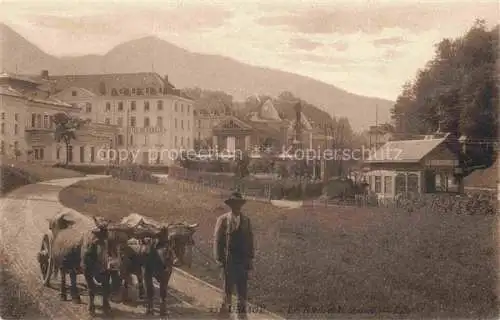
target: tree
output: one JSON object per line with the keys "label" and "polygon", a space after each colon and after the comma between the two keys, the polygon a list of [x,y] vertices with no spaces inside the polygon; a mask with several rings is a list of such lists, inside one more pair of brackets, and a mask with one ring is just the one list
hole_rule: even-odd
{"label": "tree", "polygon": [[249,175],[249,170],[250,158],[249,156],[245,151],[240,158],[237,156],[235,160],[234,173],[236,178],[238,179],[242,179]]}
{"label": "tree", "polygon": [[[464,36],[454,39],[445,39],[437,44],[434,58],[430,61],[417,73],[416,78],[405,85],[392,110],[393,119],[396,123],[397,131],[410,134],[428,134],[437,131],[448,132],[457,137],[465,135],[476,142],[483,141],[496,141],[498,133],[498,88],[496,82],[496,63],[498,59],[498,42],[499,30],[498,26],[491,30],[487,30],[484,21],[478,19]],[[472,159],[471,165],[491,164],[493,153],[493,148],[474,148],[468,148],[468,153],[465,158]]]}
{"label": "tree", "polygon": [[85,120],[75,117],[73,117],[65,113],[58,113],[53,116],[53,121],[55,125],[55,130],[54,135],[55,141],[59,143],[62,142],[65,144],[66,150],[66,156],[65,165],[68,165],[70,154],[70,144],[72,140],[76,140],[76,131],[82,128],[86,124],[90,122],[89,120]]}

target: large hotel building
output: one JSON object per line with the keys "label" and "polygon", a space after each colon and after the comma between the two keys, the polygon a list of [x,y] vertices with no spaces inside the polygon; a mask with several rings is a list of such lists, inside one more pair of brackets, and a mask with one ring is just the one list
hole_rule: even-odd
{"label": "large hotel building", "polygon": [[174,157],[179,149],[192,149],[193,142],[194,123],[192,101],[184,96],[164,77],[154,73],[50,76],[47,71],[43,71],[39,77],[23,77],[7,74],[0,75],[0,91],[2,115],[2,133],[1,138],[4,154],[9,154],[23,159],[48,163],[64,162],[66,153],[59,150],[64,147],[54,142],[53,135],[54,127],[51,118],[56,112],[65,112],[86,119],[90,119],[90,123],[77,135],[77,139],[73,141],[69,155],[69,162],[73,164],[101,164],[113,161],[108,156],[113,154],[102,150],[116,149],[133,156],[135,163],[163,165],[173,164]]}

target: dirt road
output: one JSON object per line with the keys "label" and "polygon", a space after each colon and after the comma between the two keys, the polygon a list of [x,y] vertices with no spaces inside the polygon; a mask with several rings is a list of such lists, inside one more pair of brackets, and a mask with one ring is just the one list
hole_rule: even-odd
{"label": "dirt road", "polygon": [[[40,248],[42,236],[48,231],[47,220],[62,210],[69,210],[61,205],[58,200],[58,194],[61,189],[78,181],[83,178],[64,179],[26,186],[14,191],[0,200],[0,241],[4,255],[4,260],[10,264],[9,268],[13,271],[28,289],[33,298],[39,305],[40,310],[53,319],[84,319],[89,318],[87,311],[87,298],[85,292],[81,292],[83,303],[78,305],[68,302],[60,301],[57,294],[58,280],[53,281],[53,288],[43,287],[40,277],[40,271],[36,256]],[[173,294],[169,295],[169,313],[172,318],[206,318],[211,316],[207,312],[180,299]],[[115,316],[121,318],[142,318],[145,311],[141,304],[136,306],[112,303]],[[96,179],[95,175],[82,179]],[[83,279],[79,276],[78,282],[83,284]],[[98,298],[98,306],[102,302]]]}

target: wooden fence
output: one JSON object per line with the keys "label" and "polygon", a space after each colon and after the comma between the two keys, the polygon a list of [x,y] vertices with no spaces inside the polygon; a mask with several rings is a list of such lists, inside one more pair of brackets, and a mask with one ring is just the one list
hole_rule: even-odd
{"label": "wooden fence", "polygon": [[327,199],[305,201],[302,205],[312,207],[327,207],[354,206],[366,208],[374,208],[387,209],[392,211],[407,212],[411,212],[421,210],[442,214],[452,213],[456,214],[479,215],[491,215],[497,213],[497,205],[496,194],[485,192],[486,193],[462,194],[461,195],[455,194],[439,193],[429,194],[416,194],[410,197],[398,197],[394,199],[382,198],[378,198],[367,195],[356,195],[354,199],[344,201]]}
{"label": "wooden fence", "polygon": [[221,192],[226,193],[238,189],[245,198],[249,199],[269,202],[271,198],[271,184],[256,183],[251,181],[245,180],[238,181],[232,174],[228,174],[220,173],[218,174],[192,170],[181,168],[171,168],[168,176],[176,179],[198,183],[202,187],[219,190],[217,192]]}

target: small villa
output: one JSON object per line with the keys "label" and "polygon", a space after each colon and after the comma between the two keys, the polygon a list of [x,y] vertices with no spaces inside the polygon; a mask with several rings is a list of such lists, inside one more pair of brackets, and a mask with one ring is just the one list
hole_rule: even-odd
{"label": "small villa", "polygon": [[372,191],[382,198],[394,198],[397,194],[418,193],[451,192],[459,192],[459,188],[453,176],[459,172],[459,159],[457,154],[451,150],[449,135],[445,134],[427,135],[423,139],[413,140],[389,141],[379,148],[364,161],[364,176]]}

